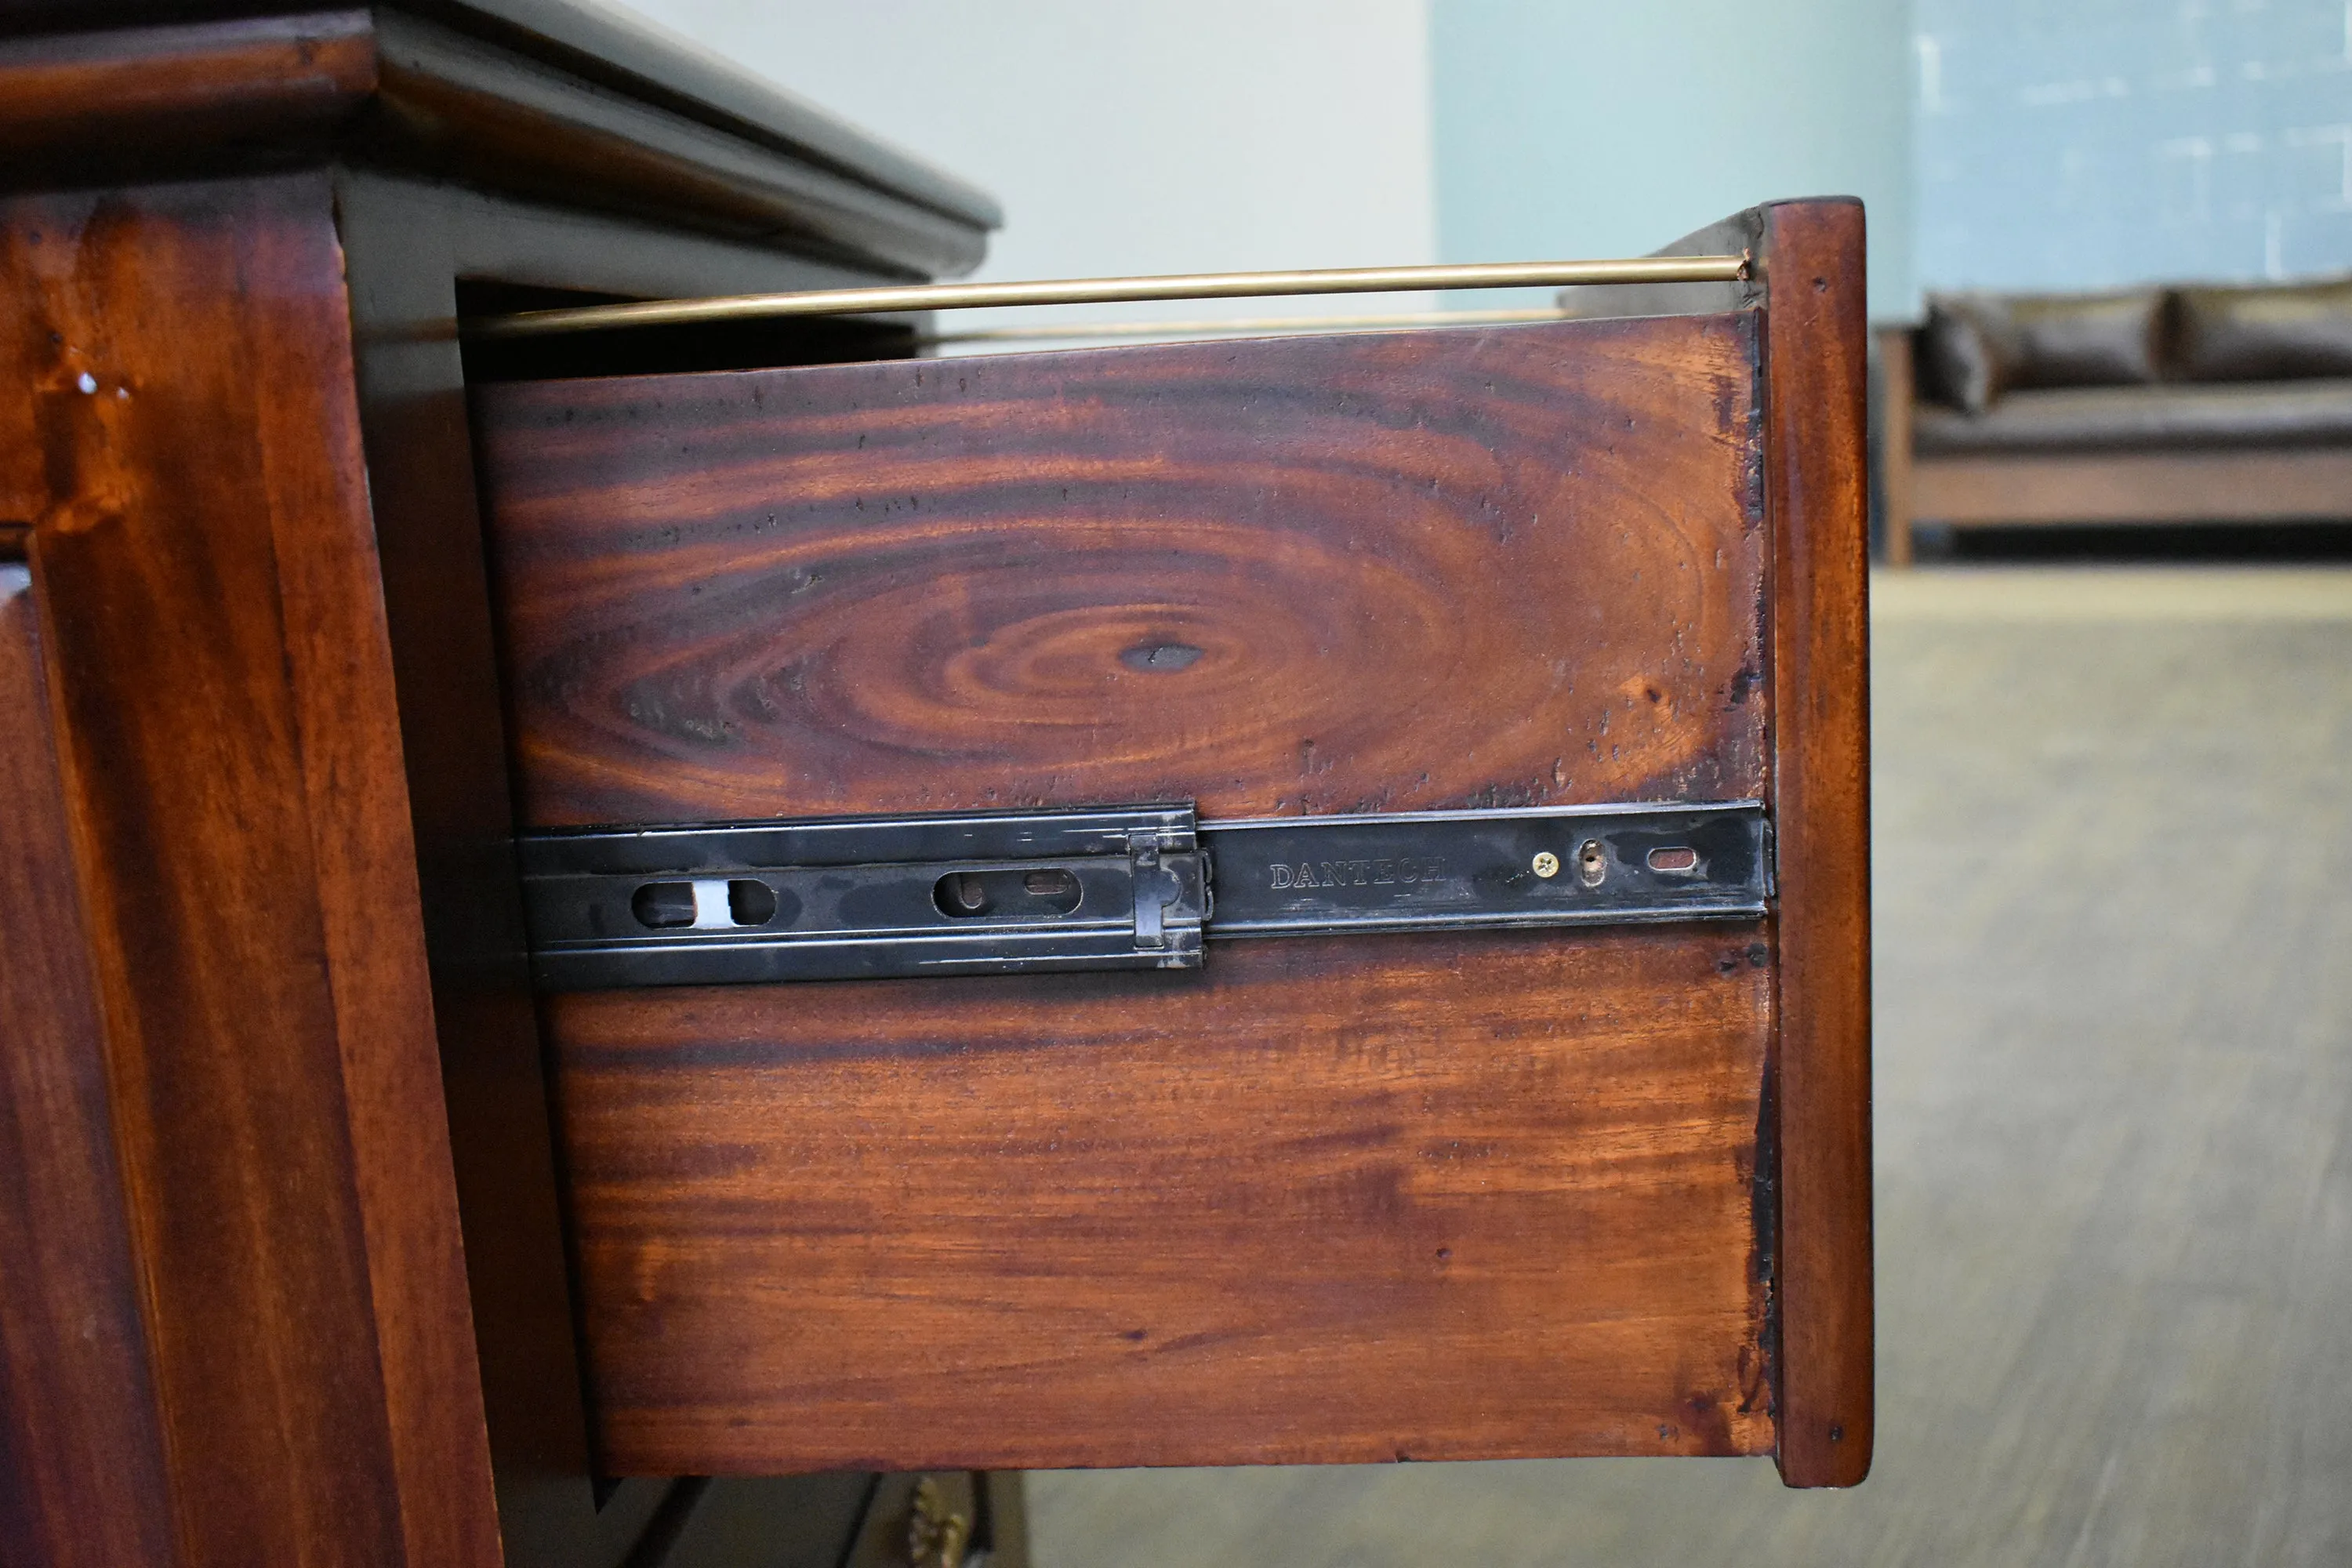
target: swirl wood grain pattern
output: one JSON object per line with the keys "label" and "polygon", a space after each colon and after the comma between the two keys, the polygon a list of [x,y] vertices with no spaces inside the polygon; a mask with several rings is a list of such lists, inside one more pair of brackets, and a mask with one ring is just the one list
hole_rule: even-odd
{"label": "swirl wood grain pattern", "polygon": [[[1757,926],[1220,943],[1203,973],[942,980],[572,994],[546,999],[601,1461],[611,1473],[1361,1460],[1594,1453],[1748,1454],[1774,1447],[1769,1175],[1759,1168],[1772,1029],[1771,931]],[[522,821],[536,826],[1192,797],[1213,816],[1763,795],[1769,708],[1758,322],[1733,314],[488,387],[476,395]]]}
{"label": "swirl wood grain pattern", "polygon": [[1761,795],[1764,522],[1753,316],[1729,314],[486,387],[476,399],[516,730],[520,816],[530,826],[1194,797],[1206,816]]}

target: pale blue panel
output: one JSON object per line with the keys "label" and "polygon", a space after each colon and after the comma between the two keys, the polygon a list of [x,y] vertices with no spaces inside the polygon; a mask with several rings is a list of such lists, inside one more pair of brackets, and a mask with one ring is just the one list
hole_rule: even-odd
{"label": "pale blue panel", "polygon": [[1677,0],[1671,4],[1555,0],[1431,0],[1433,110],[1440,248],[1452,260],[1639,254],[1730,213],[1769,198],[1828,194],[1860,195],[1867,204],[1873,314],[1907,315],[1914,299],[1910,263],[1910,16],[1902,0]]}
{"label": "pale blue panel", "polygon": [[1917,0],[1918,272],[1928,288],[2075,289],[2184,279],[2303,275],[2352,267],[2352,5],[2336,0]]}

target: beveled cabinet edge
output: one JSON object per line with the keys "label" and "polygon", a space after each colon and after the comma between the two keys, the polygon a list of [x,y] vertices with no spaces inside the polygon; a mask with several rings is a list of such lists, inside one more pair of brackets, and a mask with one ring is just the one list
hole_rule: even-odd
{"label": "beveled cabinet edge", "polygon": [[175,1562],[497,1563],[499,1549],[432,1044],[423,943],[410,937],[414,862],[349,375],[351,332],[326,179],[299,173],[121,191],[10,195],[4,205],[11,235],[38,233],[74,261],[36,273],[0,246],[23,311],[13,397],[52,400],[50,463],[26,497],[60,758],[152,1384],[144,1398],[160,1430]]}
{"label": "beveled cabinet edge", "polygon": [[[846,280],[872,282],[961,273],[977,265],[1000,216],[992,200],[955,178],[859,134],[819,110],[622,18],[579,15],[559,0],[411,0],[376,7],[324,1],[306,14],[287,0],[215,0],[179,19],[121,26],[95,16],[59,31],[54,18],[0,16],[0,184],[98,184],[303,165],[337,158],[465,181],[481,189],[531,200],[594,190],[593,206],[696,234],[847,267]],[[583,43],[628,50],[608,60],[582,53]]]}
{"label": "beveled cabinet edge", "polygon": [[1874,1435],[1866,509],[1864,434],[1866,337],[1863,205],[1851,197],[1771,204],[1759,210],[1765,277],[1767,504],[1771,524],[1771,792],[1780,900],[1777,923],[1775,1095],[1777,1459],[1790,1487],[1854,1486],[1869,1472]]}

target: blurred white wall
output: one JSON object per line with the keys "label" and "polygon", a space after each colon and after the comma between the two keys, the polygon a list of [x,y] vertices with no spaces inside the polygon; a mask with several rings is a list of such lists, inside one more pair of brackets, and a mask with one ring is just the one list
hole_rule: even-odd
{"label": "blurred white wall", "polygon": [[[1637,254],[1761,198],[1830,193],[1860,194],[1869,205],[1873,310],[1885,316],[1912,309],[1912,6],[1907,0],[1682,0],[1672,6],[1594,0],[631,0],[631,9],[992,190],[1008,216],[979,277],[999,279]],[[1328,313],[1427,307],[1417,298],[1074,308],[1055,320]],[[967,312],[959,327],[1039,320],[1039,313]]]}
{"label": "blurred white wall", "polygon": [[[978,278],[1006,279],[1427,262],[1436,257],[1425,0],[635,0],[629,8],[992,191],[1008,216]],[[1366,300],[1344,299],[1071,308],[1055,320],[1331,313],[1367,309]],[[957,312],[954,325],[1003,324],[1010,312]],[[1423,301],[1390,296],[1387,308],[1421,308]]]}

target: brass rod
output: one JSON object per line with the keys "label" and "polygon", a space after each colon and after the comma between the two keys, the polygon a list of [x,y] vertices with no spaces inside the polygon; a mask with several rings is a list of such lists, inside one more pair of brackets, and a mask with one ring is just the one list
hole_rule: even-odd
{"label": "brass rod", "polygon": [[633,327],[732,321],[999,307],[1464,289],[1646,283],[1738,281],[1748,275],[1745,254],[1578,261],[1452,265],[965,284],[931,284],[641,302],[538,310],[467,321],[464,330],[479,337],[515,337]]}
{"label": "brass rod", "polygon": [[1313,316],[1055,323],[1025,328],[982,329],[919,335],[915,341],[921,346],[1009,342],[1076,340],[1096,338],[1388,329],[1529,323],[1573,319],[1557,308],[1384,313],[1349,316]]}

